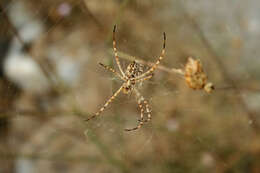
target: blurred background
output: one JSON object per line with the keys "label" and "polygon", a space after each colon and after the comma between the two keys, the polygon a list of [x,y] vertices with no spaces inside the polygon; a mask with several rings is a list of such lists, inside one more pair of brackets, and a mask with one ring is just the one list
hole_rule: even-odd
{"label": "blurred background", "polygon": [[[260,63],[259,54],[260,23],[259,0],[242,1],[172,0],[24,0],[1,0],[0,5],[0,172],[6,173],[63,172],[86,172],[101,173],[140,172],[209,173],[260,173],[260,114]],[[142,85],[140,92],[149,102],[153,111],[152,120],[137,131],[125,132],[124,128],[135,127],[140,114],[134,95],[120,94],[99,117],[88,122],[83,121],[100,109],[108,98],[119,88],[122,82],[98,65],[99,61],[117,69],[112,50],[112,31],[115,24],[117,25],[116,38],[121,61],[124,69],[133,59],[142,60],[145,64],[156,61],[161,51],[164,31],[167,35],[166,52],[161,68],[156,70],[153,78]],[[209,79],[215,86],[216,90],[209,94],[204,91],[193,90],[187,86],[183,76],[172,71],[173,67],[182,70],[189,56],[200,59]]]}

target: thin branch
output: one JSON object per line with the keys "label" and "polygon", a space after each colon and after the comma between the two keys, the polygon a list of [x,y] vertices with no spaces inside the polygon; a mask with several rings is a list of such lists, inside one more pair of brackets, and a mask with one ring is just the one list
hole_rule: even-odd
{"label": "thin branch", "polygon": [[[122,52],[118,52],[119,57],[126,60],[131,61],[136,61],[138,63],[146,65],[150,67],[152,67],[155,63],[149,61],[145,61],[140,58],[132,56]],[[181,75],[184,75],[184,73],[182,69],[173,68],[169,68],[165,66],[161,65],[160,64],[157,68],[160,70],[170,73]],[[112,55],[112,48],[110,52]]]}
{"label": "thin branch", "polygon": [[87,2],[87,0],[80,0],[84,11],[93,21],[98,27],[100,30],[103,30],[103,26],[102,25],[99,21],[93,14],[89,8]]}

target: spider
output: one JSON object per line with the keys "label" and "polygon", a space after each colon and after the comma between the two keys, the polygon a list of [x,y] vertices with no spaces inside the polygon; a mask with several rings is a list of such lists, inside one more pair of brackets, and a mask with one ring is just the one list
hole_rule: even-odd
{"label": "spider", "polygon": [[[96,113],[84,121],[87,121],[96,117],[100,115],[107,107],[117,96],[121,91],[125,94],[128,95],[133,92],[136,96],[138,105],[140,110],[140,118],[136,127],[132,128],[126,128],[125,131],[131,131],[139,129],[143,126],[143,124],[150,121],[151,119],[151,108],[146,99],[141,95],[136,86],[137,84],[152,78],[154,70],[155,70],[163,58],[165,54],[165,49],[166,35],[167,34],[163,33],[163,46],[160,57],[158,59],[146,72],[143,72],[143,65],[139,64],[135,61],[129,64],[124,72],[121,66],[118,55],[116,45],[115,33],[116,31],[116,24],[113,29],[113,47],[115,58],[119,71],[118,73],[115,69],[114,69],[101,63],[99,63],[102,67],[109,71],[113,73],[123,81],[123,83],[119,89],[114,93]],[[144,115],[147,115],[146,119],[144,119]]]}

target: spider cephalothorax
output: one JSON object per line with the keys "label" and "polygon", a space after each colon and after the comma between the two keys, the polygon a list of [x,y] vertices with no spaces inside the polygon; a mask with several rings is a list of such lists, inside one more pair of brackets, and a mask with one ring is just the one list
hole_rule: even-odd
{"label": "spider cephalothorax", "polygon": [[[114,26],[113,35],[113,47],[115,55],[115,59],[120,72],[121,73],[119,73],[112,68],[100,63],[101,66],[115,74],[118,77],[123,81],[123,83],[119,89],[107,100],[103,107],[102,106],[98,112],[97,112],[87,120],[87,121],[101,114],[104,110],[115,98],[122,90],[124,94],[128,94],[133,91],[135,94],[137,98],[138,105],[141,113],[140,118],[136,127],[130,129],[126,129],[124,130],[130,131],[139,129],[144,123],[150,121],[151,119],[151,109],[146,99],[141,95],[136,86],[137,83],[141,83],[146,80],[150,79],[153,75],[153,71],[156,69],[160,62],[163,58],[165,53],[165,47],[166,35],[164,32],[164,37],[163,48],[160,56],[156,62],[150,69],[145,72],[144,73],[143,66],[143,65],[138,63],[135,61],[129,64],[124,72],[121,66],[117,52],[116,46],[115,35],[116,26]],[[144,119],[144,115],[146,115],[146,119]]]}

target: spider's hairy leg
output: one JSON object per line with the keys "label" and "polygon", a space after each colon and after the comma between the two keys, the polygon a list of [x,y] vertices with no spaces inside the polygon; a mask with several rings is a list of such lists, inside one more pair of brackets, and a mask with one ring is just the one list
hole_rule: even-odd
{"label": "spider's hairy leg", "polygon": [[[147,122],[151,120],[151,109],[147,101],[140,93],[135,87],[134,90],[134,91],[138,100],[139,107],[141,105],[142,110],[141,108],[141,110],[144,114],[144,111],[146,111],[147,115],[147,119],[145,121],[142,117],[139,121]],[[144,109],[142,104],[140,103],[143,103],[145,107],[145,110]]]}
{"label": "spider's hairy leg", "polygon": [[102,113],[105,109],[115,98],[121,91],[123,87],[123,84],[111,97],[107,100],[103,107],[99,109],[99,111],[94,114],[94,115],[84,121],[88,121],[94,118]]}
{"label": "spider's hairy leg", "polygon": [[138,94],[136,94],[138,98],[138,102],[137,100],[138,104],[138,106],[141,112],[140,116],[140,120],[137,126],[133,128],[127,129],[124,130],[127,131],[131,131],[136,130],[142,127],[143,123],[142,119],[143,121],[144,109],[142,103],[141,105],[142,99],[138,97],[140,97],[139,93],[140,95],[139,91]]}
{"label": "spider's hairy leg", "polygon": [[115,37],[116,25],[114,25],[113,34],[113,48],[115,56],[115,59],[119,69],[124,78],[126,77],[126,76],[122,69],[119,59],[116,46],[116,41]]}
{"label": "spider's hairy leg", "polygon": [[112,68],[101,63],[98,64],[101,65],[103,67],[107,70],[113,73],[117,76],[124,81],[126,80],[117,72]]}
{"label": "spider's hairy leg", "polygon": [[149,122],[151,119],[151,109],[147,101],[145,100],[144,99],[144,103],[147,115],[147,119],[145,120],[139,120],[145,122]]}
{"label": "spider's hairy leg", "polygon": [[[128,129],[125,129],[125,131],[130,131],[137,130],[141,128],[145,122],[149,122],[151,119],[151,110],[149,106],[147,101],[144,98],[135,87],[134,90],[134,91],[137,97],[138,101],[138,105],[141,112],[140,116],[140,120],[138,120],[138,125],[136,127]],[[145,110],[148,115],[147,114],[147,118],[148,119],[144,120],[144,114]],[[141,104],[143,103],[144,105]],[[145,105],[145,109],[144,107]]]}
{"label": "spider's hairy leg", "polygon": [[165,54],[166,40],[166,34],[164,31],[163,36],[163,46],[160,57],[158,59],[152,67],[147,71],[141,75],[136,78],[137,79],[143,78],[144,76],[148,75],[154,71],[160,63],[162,59],[163,59]]}
{"label": "spider's hairy leg", "polygon": [[148,80],[152,78],[154,74],[152,74],[150,75],[136,80],[136,82],[142,82],[146,80]]}
{"label": "spider's hairy leg", "polygon": [[138,125],[136,127],[128,129],[129,128],[123,129],[126,131],[132,131],[140,129],[142,127],[144,123],[143,121],[139,121]]}

